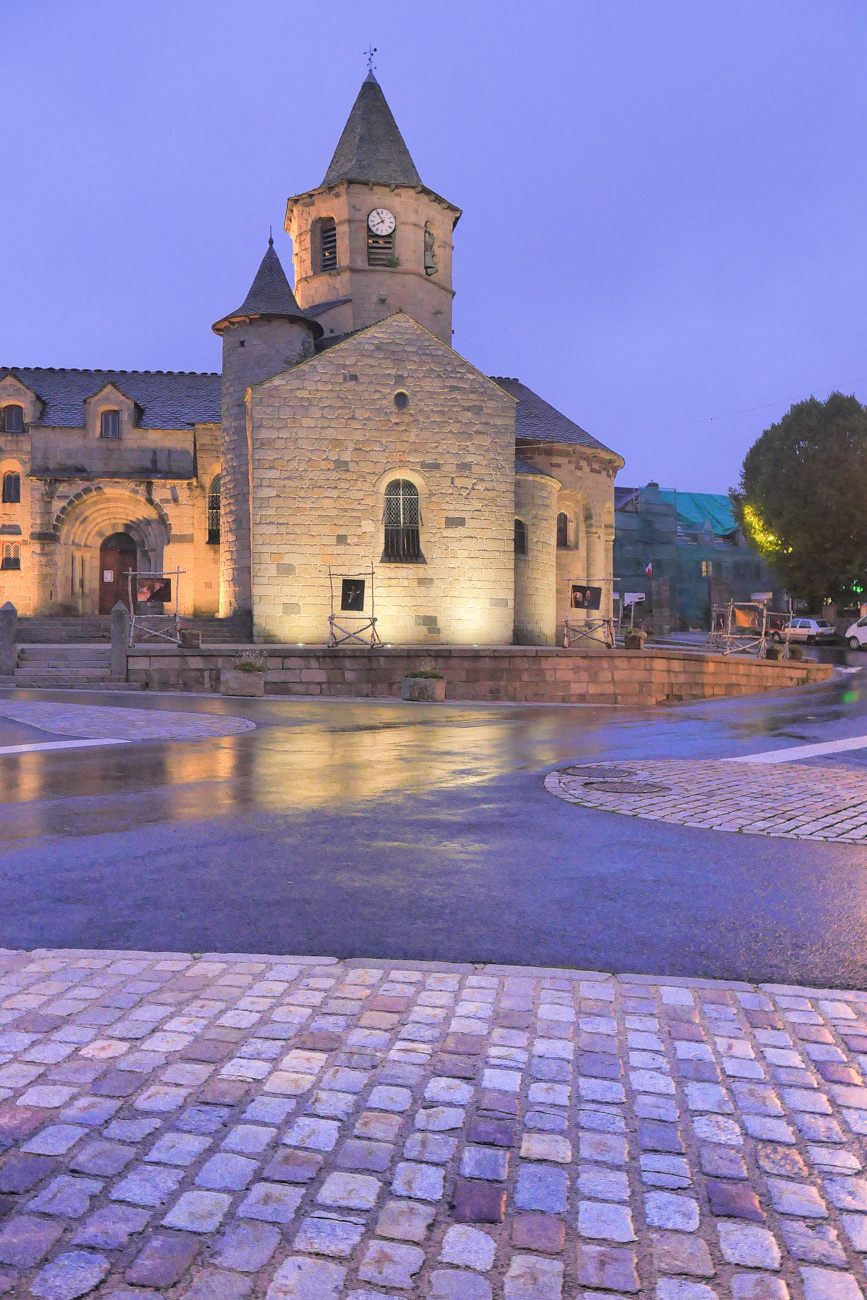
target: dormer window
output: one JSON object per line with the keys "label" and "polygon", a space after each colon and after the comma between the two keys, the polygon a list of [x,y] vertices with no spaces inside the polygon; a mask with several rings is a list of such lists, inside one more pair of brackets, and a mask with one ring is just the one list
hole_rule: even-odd
{"label": "dormer window", "polygon": [[327,218],[321,221],[319,228],[319,259],[321,272],[330,272],[337,270],[337,232],[335,219]]}
{"label": "dormer window", "polygon": [[116,409],[109,409],[101,412],[100,419],[100,438],[107,439],[120,439],[120,411]]}
{"label": "dormer window", "polygon": [[24,425],[23,414],[23,406],[16,404],[11,404],[0,409],[0,421],[2,421],[2,430],[7,433],[11,433],[15,434],[23,432]]}

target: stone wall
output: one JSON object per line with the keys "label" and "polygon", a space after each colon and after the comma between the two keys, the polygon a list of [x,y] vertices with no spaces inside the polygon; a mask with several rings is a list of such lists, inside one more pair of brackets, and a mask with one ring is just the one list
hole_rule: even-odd
{"label": "stone wall", "polygon": [[[400,313],[253,389],[249,396],[254,619],[257,640],[321,643],[327,639],[330,608],[329,565],[333,566],[339,605],[340,576],[376,568],[375,606],[381,640],[398,643],[507,644],[512,641],[514,585],[514,399],[404,313]],[[408,479],[418,489],[422,563],[383,563],[385,488],[394,479]],[[394,401],[397,391],[408,395],[403,409]],[[369,580],[364,613],[371,613]]]}
{"label": "stone wall", "polygon": [[[558,643],[562,641],[562,624],[568,605],[569,581],[602,586],[603,592],[600,614],[610,617],[612,610],[614,519],[614,477],[623,462],[615,453],[579,445],[530,443],[522,441],[517,444],[518,455],[537,469],[556,478],[561,483],[555,513],[565,512],[568,522],[568,545],[556,551]],[[585,616],[577,612],[569,616],[579,621]]]}
{"label": "stone wall", "polygon": [[518,473],[515,480],[515,517],[523,522],[526,530],[526,554],[515,554],[515,606],[514,639],[520,645],[554,645],[557,624],[556,549],[556,520],[559,485],[557,480],[546,475]]}
{"label": "stone wall", "polygon": [[21,504],[0,502],[0,557],[4,542],[19,544],[21,570],[0,570],[0,604],[9,599],[23,615],[96,616],[99,606],[101,540],[115,532],[128,532],[135,542],[141,567],[181,569],[180,613],[190,616],[217,613],[219,546],[207,544],[207,492],[212,478],[220,472],[218,426],[199,424],[194,431],[124,428],[124,437],[116,443],[99,439],[92,429],[41,426],[14,436],[0,433],[0,477],[11,470],[21,475]]}
{"label": "stone wall", "polygon": [[[448,700],[648,706],[661,703],[745,695],[828,681],[833,671],[829,665],[656,651],[565,650],[552,647],[442,647],[432,650],[427,646],[394,648],[269,646],[267,650],[266,695],[383,698],[399,698],[401,682],[406,672],[434,666],[445,675]],[[128,679],[154,690],[218,691],[221,670],[232,667],[245,648],[207,647],[190,652],[168,647],[138,647],[128,655]]]}
{"label": "stone wall", "polygon": [[[452,232],[460,210],[423,187],[365,184],[343,181],[289,200],[285,228],[292,237],[296,300],[304,308],[338,299],[338,305],[317,316],[328,335],[363,329],[402,309],[450,346],[452,342]],[[372,267],[368,264],[368,215],[379,206],[390,210],[395,217],[394,266]],[[322,274],[319,262],[318,225],[324,217],[336,222],[338,264],[336,269]],[[424,237],[426,225],[433,231],[437,273],[427,276],[424,265]]]}
{"label": "stone wall", "polygon": [[273,376],[313,354],[312,330],[299,321],[268,317],[226,327],[223,333],[221,397],[221,507],[220,588],[219,611],[222,618],[252,608],[251,584],[250,493],[249,453],[246,398],[249,387]]}

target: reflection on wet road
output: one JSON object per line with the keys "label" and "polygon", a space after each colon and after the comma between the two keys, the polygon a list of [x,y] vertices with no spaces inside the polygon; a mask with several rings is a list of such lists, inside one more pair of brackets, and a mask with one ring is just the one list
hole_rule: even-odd
{"label": "reflection on wet road", "polygon": [[[0,944],[280,952],[476,960],[863,985],[867,975],[867,851],[859,847],[762,840],[631,819],[565,804],[543,790],[544,772],[569,759],[726,757],[867,733],[867,698],[858,673],[800,693],[647,711],[541,706],[408,705],[397,702],[230,701],[212,697],[88,695],[88,703],[250,718],[258,730],[220,739],[0,756]],[[82,695],[17,692],[15,699],[80,701]],[[867,767],[867,750],[824,759]]]}

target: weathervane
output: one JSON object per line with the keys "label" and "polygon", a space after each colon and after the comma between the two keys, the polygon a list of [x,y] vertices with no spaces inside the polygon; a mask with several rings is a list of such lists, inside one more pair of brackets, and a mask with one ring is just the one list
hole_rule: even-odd
{"label": "weathervane", "polygon": [[369,72],[374,70],[374,57],[377,51],[377,47],[373,47],[372,45],[364,52],[367,57],[367,64]]}

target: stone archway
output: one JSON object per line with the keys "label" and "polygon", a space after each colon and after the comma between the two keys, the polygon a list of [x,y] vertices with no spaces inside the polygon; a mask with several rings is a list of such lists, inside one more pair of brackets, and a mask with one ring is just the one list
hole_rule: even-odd
{"label": "stone archway", "polygon": [[[170,541],[171,531],[167,517],[155,502],[134,486],[95,484],[74,494],[55,518],[54,527],[59,543],[59,582],[65,601],[82,614],[102,613],[108,597],[101,598],[102,589],[107,585],[102,575],[106,572],[116,573],[112,564],[100,569],[102,547],[107,540],[123,534],[132,544],[121,543],[115,550],[135,559],[135,568],[158,570],[162,567],[164,549]],[[112,603],[118,598],[128,601],[125,587],[121,597],[119,587]],[[124,571],[130,563],[123,558]]]}

